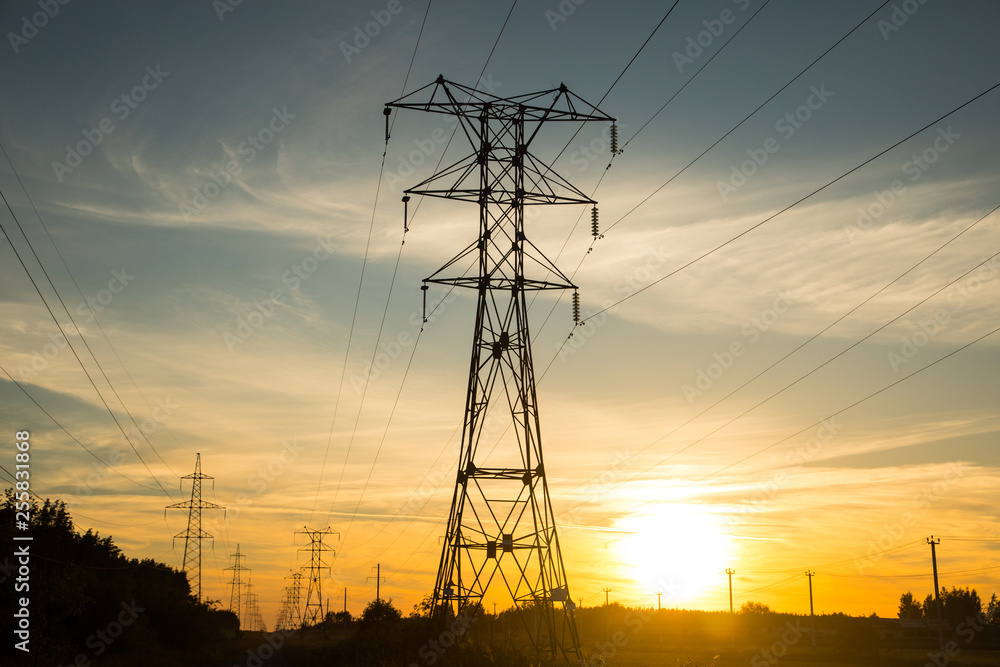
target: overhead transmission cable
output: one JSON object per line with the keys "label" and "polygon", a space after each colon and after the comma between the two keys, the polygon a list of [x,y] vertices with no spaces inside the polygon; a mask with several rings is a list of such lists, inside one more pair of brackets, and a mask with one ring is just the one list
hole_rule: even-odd
{"label": "overhead transmission cable", "polygon": [[[15,246],[10,236],[7,232],[2,223],[0,223],[0,230],[8,240],[14,253],[25,272],[47,311],[66,341],[69,348],[78,362],[104,406],[121,432],[125,439],[144,467],[165,495],[172,500],[172,498],[169,493],[149,467],[135,446],[117,417],[101,393],[92,377],[63,328],[61,324],[46,300],[40,288],[29,270],[20,253]],[[21,232],[27,242],[28,240],[26,235],[4,194],[0,190],[0,196]],[[68,314],[69,312],[44,268],[39,260],[39,265],[49,281],[58,299]],[[77,326],[78,332],[89,352],[90,349],[82,333]],[[154,452],[159,456],[154,447],[147,441],[147,443]],[[75,327],[76,325],[70,314],[70,319],[73,323]],[[95,362],[101,367],[95,356],[94,358]],[[125,407],[126,414],[131,415]],[[33,247],[31,252],[34,254]],[[30,249],[30,240],[28,243]]]}
{"label": "overhead transmission cable", "polygon": [[[43,219],[4,146],[0,143],[0,148],[15,177],[48,239],[83,302],[87,303],[89,311],[102,336],[134,388],[150,411],[154,410],[152,405],[141,390],[121,358],[116,348],[105,331],[96,313],[87,300],[78,282],[72,272]],[[173,433],[164,423],[160,422],[165,431],[184,449],[188,449]],[[167,465],[168,469],[176,476],[176,472]]]}
{"label": "overhead transmission cable", "polygon": [[[507,28],[511,16],[514,12],[514,9],[517,5],[517,0],[514,0],[510,7],[506,17],[495,40],[488,56],[479,75],[479,80],[482,80],[483,76],[486,72],[486,69],[492,59],[497,47],[504,32]],[[417,343],[419,340],[420,335],[423,331],[423,326],[417,336],[417,341],[414,342],[413,350],[411,350],[409,361],[403,374],[403,378],[398,392],[396,396],[396,403],[399,399],[399,395],[403,392],[403,386],[409,373],[410,366],[413,362],[413,356],[416,351]],[[368,481],[365,482],[365,489],[367,489],[368,483],[371,479],[372,471],[373,473],[380,452],[385,441],[385,433],[383,433],[382,442],[380,443],[374,459],[368,473]],[[458,125],[452,131],[451,137],[448,140],[438,160],[437,168],[440,168],[441,164],[448,149],[458,130]],[[361,505],[361,501],[364,496],[364,490],[362,490],[361,497],[359,497],[357,506],[355,507],[354,514],[349,522],[353,523],[356,515]],[[392,283],[389,288],[389,295],[386,300],[386,309],[388,309],[389,301],[392,295],[392,287],[395,282],[395,271],[394,269]],[[392,421],[392,415],[395,415],[396,404],[394,403],[385,432],[387,432]],[[414,209],[413,214],[414,218],[420,209],[420,205],[423,201],[423,198],[417,202],[417,205]],[[376,344],[375,352],[378,348],[378,345],[382,330],[380,325],[379,334],[376,338]],[[406,80],[403,83],[403,89],[400,93],[401,96],[406,90]],[[451,294],[451,290],[455,289],[453,285],[448,291],[444,298]],[[382,157],[383,167],[385,166],[385,153]],[[395,122],[395,118],[390,125],[390,132]],[[384,324],[385,321],[385,314],[383,311],[382,320]],[[379,175],[379,182],[381,183],[382,177],[381,172]],[[397,256],[396,264],[398,269],[399,259]],[[333,514],[333,507],[331,504],[330,513]],[[345,458],[344,465],[346,470],[347,462]],[[386,143],[388,148],[388,136],[386,136]],[[416,48],[414,48],[414,57],[416,57]],[[404,237],[407,229],[404,226]],[[367,379],[364,384],[367,390]],[[341,479],[343,479],[343,470],[341,473]],[[355,422],[355,430],[357,427],[357,422]],[[348,455],[350,452],[350,448],[348,448]],[[424,29],[421,25],[421,31]],[[372,357],[374,360],[374,351]],[[337,500],[335,495],[334,501]],[[424,19],[426,22],[426,14]],[[360,416],[360,408],[359,410],[359,418]],[[407,78],[410,76],[407,73]],[[430,9],[428,4],[428,10]],[[412,68],[412,59],[411,66]],[[339,483],[338,488],[339,491]]]}
{"label": "overhead transmission cable", "polygon": [[[999,209],[999,204],[987,213],[965,227],[943,244],[932,251],[907,269],[819,331],[734,389],[698,413],[656,440],[628,456],[616,465],[620,465],[634,458],[696,420],[738,392],[764,375],[803,348],[811,343],[882,293],[972,229]],[[859,344],[899,319],[969,273],[966,272],[895,318],[858,341],[854,345]],[[664,463],[696,443],[692,444],[676,452],[658,464]],[[593,480],[588,481],[560,495],[569,494]],[[984,263],[979,263],[974,270]],[[807,376],[802,376],[797,382]],[[825,364],[834,359],[830,358]]]}
{"label": "overhead transmission cable", "polygon": [[[827,416],[761,449],[698,479],[689,482],[684,488],[703,482],[787,441],[821,425],[825,422],[838,416],[931,368],[1000,331],[999,326],[905,376],[879,389]],[[629,508],[607,516],[609,519],[624,515],[646,505],[661,500],[657,496]]]}

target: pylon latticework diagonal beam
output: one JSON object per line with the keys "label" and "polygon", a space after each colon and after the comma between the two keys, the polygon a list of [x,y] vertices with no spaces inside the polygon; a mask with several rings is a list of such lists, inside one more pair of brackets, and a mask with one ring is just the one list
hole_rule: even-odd
{"label": "pylon latticework diagonal beam", "polygon": [[[444,617],[478,611],[490,586],[506,591],[514,603],[537,652],[578,658],[579,640],[545,474],[525,294],[535,290],[574,288],[572,282],[525,237],[524,209],[526,205],[595,203],[528,151],[543,122],[615,120],[569,92],[565,87],[504,99],[438,78],[435,82],[386,106],[455,115],[474,152],[405,192],[473,202],[479,204],[479,233],[477,239],[424,281],[477,289],[478,300],[458,473],[433,598],[433,614]],[[501,440],[491,456],[480,450],[487,413],[510,418],[507,441]],[[465,277],[444,277],[454,264],[466,265],[474,260],[477,271]]]}
{"label": "pylon latticework diagonal beam", "polygon": [[174,539],[185,538],[185,548],[183,569],[187,574],[194,597],[200,602],[202,598],[201,593],[201,541],[205,539],[212,539],[212,536],[202,529],[202,512],[206,509],[225,509],[222,505],[204,501],[202,497],[202,480],[213,480],[213,477],[201,473],[200,453],[196,453],[195,473],[181,477],[181,480],[191,480],[191,500],[169,505],[165,508],[189,509],[188,523],[186,530],[174,536]]}

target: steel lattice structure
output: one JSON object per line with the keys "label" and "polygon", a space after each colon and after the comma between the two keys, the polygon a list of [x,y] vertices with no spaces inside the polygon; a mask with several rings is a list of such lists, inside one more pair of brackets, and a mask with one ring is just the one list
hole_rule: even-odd
{"label": "steel lattice structure", "polygon": [[[525,237],[525,205],[595,203],[528,151],[544,122],[615,121],[564,87],[505,99],[439,78],[433,83],[386,105],[387,126],[392,107],[456,116],[474,152],[404,192],[471,202],[479,205],[479,234],[474,241],[423,282],[471,288],[479,292],[458,471],[433,598],[433,613],[443,616],[477,612],[490,585],[506,587],[537,651],[570,657],[579,656],[579,639],[546,480],[527,314],[527,293],[539,290],[572,289],[576,286]],[[479,451],[488,412],[492,408],[510,416],[514,442],[500,443],[495,452],[507,465],[484,467],[487,453]],[[478,268],[469,276],[444,277],[453,266],[470,262]]]}
{"label": "steel lattice structure", "polygon": [[231,590],[229,610],[236,614],[241,623],[241,627],[244,627],[243,611],[241,597],[245,584],[242,579],[243,572],[249,573],[251,569],[243,565],[242,561],[246,558],[245,554],[241,554],[238,543],[236,553],[231,556],[234,560],[234,565],[230,567],[225,568],[224,571],[233,570],[233,577],[230,582]]}
{"label": "steel lattice structure", "polygon": [[165,508],[189,509],[188,523],[186,530],[174,536],[174,539],[185,538],[184,570],[188,575],[191,585],[192,593],[199,602],[201,601],[201,541],[205,539],[212,539],[212,535],[202,529],[202,510],[207,509],[225,509],[225,507],[202,500],[202,480],[213,480],[213,477],[202,474],[201,470],[200,453],[196,453],[195,473],[180,478],[191,480],[192,489],[190,500],[170,505]]}
{"label": "steel lattice structure", "polygon": [[338,534],[329,527],[321,530],[316,530],[305,527],[295,534],[305,534],[311,541],[298,550],[303,551],[308,551],[310,555],[310,562],[308,566],[303,566],[303,570],[308,568],[308,587],[301,619],[302,628],[310,627],[318,625],[324,620],[324,613],[322,593],[322,570],[330,572],[330,568],[323,558],[323,552],[334,552],[333,548],[324,545],[324,537],[331,535]]}

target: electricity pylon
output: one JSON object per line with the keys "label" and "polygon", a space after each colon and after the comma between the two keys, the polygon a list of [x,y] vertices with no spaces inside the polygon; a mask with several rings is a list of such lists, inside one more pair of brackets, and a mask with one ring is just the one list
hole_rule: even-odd
{"label": "electricity pylon", "polygon": [[234,572],[233,577],[230,582],[231,588],[230,603],[229,610],[236,614],[241,623],[242,628],[244,625],[241,602],[241,595],[244,585],[242,581],[242,573],[246,572],[250,572],[250,568],[243,566],[242,561],[246,556],[240,552],[238,543],[236,553],[232,555],[234,562],[233,566],[224,569],[225,572],[231,570]]}
{"label": "electricity pylon", "polygon": [[292,580],[292,584],[286,587],[289,610],[287,620],[288,628],[294,628],[301,627],[302,623],[302,617],[300,607],[301,598],[302,580],[303,575],[299,572],[294,572],[284,578]]}
{"label": "electricity pylon", "polygon": [[[404,192],[478,203],[479,212],[478,237],[424,282],[446,285],[475,289],[478,299],[458,472],[432,603],[433,614],[443,617],[478,610],[491,583],[507,588],[537,652],[579,657],[579,639],[546,480],[527,314],[527,292],[575,288],[571,281],[525,237],[525,205],[595,203],[527,150],[545,122],[615,121],[564,87],[505,99],[439,78],[433,83],[386,105],[387,126],[391,107],[456,116],[474,152]],[[493,466],[484,466],[489,454],[479,451],[488,409],[509,412],[511,436],[497,447]],[[469,262],[477,268],[469,275],[449,279],[443,274]]]}
{"label": "electricity pylon", "polygon": [[174,536],[175,540],[181,537],[185,538],[184,569],[191,583],[192,593],[199,602],[201,601],[201,541],[205,539],[212,539],[212,536],[202,529],[201,517],[204,509],[226,509],[222,505],[204,501],[202,497],[202,479],[214,480],[213,477],[202,474],[201,470],[200,453],[196,453],[195,473],[180,478],[191,480],[192,491],[190,500],[170,505],[164,509],[176,508],[189,510],[188,524],[186,530]]}
{"label": "electricity pylon", "polygon": [[301,547],[299,551],[306,550],[310,551],[310,561],[308,566],[308,585],[305,605],[302,617],[302,627],[317,625],[324,620],[324,612],[322,594],[322,570],[330,571],[330,567],[325,563],[322,556],[324,552],[333,551],[332,547],[327,547],[323,542],[325,536],[340,533],[336,533],[329,527],[322,530],[313,530],[306,527],[295,533],[309,536],[310,543]]}

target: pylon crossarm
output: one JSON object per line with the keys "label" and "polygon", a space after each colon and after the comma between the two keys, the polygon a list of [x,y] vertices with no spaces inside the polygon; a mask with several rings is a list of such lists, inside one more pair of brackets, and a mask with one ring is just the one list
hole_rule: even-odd
{"label": "pylon crossarm", "polygon": [[[447,80],[440,75],[436,81],[385,105],[391,107],[460,116],[477,116],[487,109],[498,115],[504,114],[523,118],[524,122],[570,121],[574,122],[593,121],[614,122],[614,118],[606,114],[570,91],[563,85],[557,88],[504,98]],[[406,101],[418,96],[429,88],[434,88],[428,101]],[[452,89],[469,95],[469,102],[459,102],[453,94]],[[553,95],[552,102],[546,106],[533,103]],[[440,90],[448,100],[436,100]],[[561,100],[566,105],[565,109],[555,108]],[[577,106],[591,110],[585,111],[578,110]]]}

